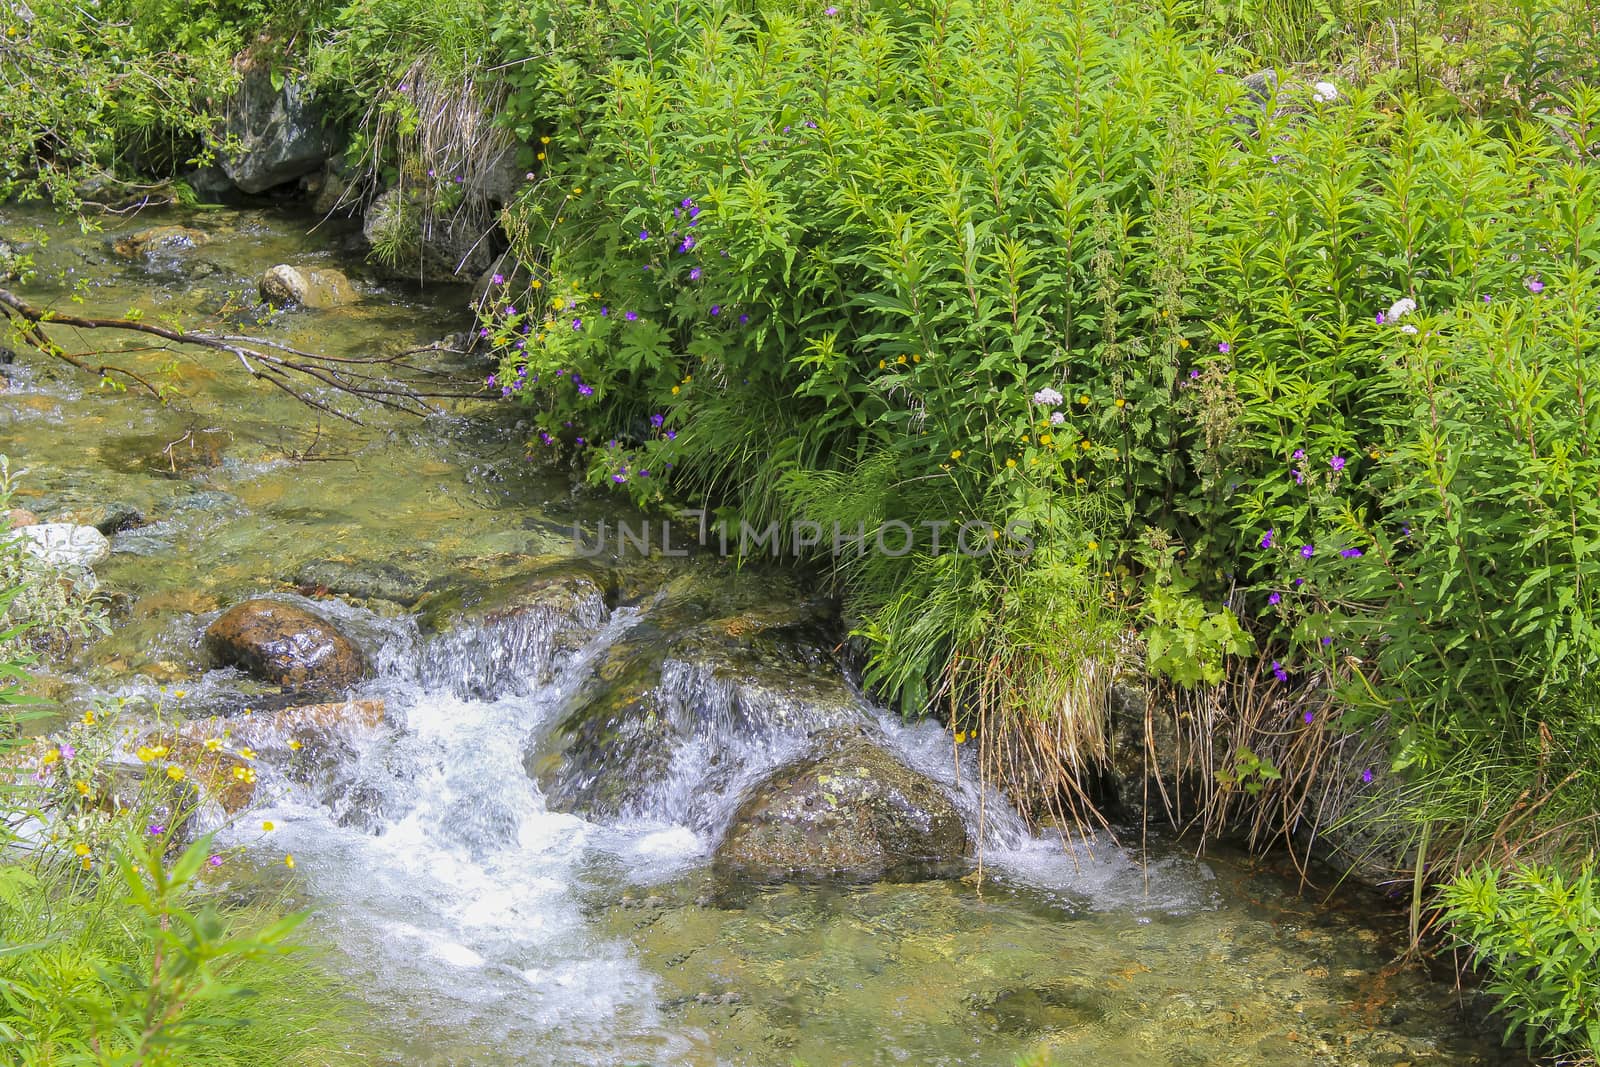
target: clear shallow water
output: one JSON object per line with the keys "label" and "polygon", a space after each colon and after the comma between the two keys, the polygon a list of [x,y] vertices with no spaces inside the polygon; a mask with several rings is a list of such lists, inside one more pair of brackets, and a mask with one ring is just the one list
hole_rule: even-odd
{"label": "clear shallow water", "polygon": [[[1199,861],[1167,842],[1144,853],[1027,836],[997,797],[986,798],[984,878],[846,889],[725,886],[708,871],[718,820],[639,819],[607,824],[549,811],[523,764],[564,702],[653,608],[647,598],[616,613],[581,651],[560,657],[550,684],[484,701],[423,684],[415,623],[393,603],[323,601],[381,665],[369,692],[387,702],[383,729],[351,735],[314,774],[291,773],[287,749],[264,748],[263,814],[227,831],[271,879],[287,879],[282,853],[298,859],[291,883],[384,1035],[386,1064],[1008,1064],[1037,1053],[1067,1065],[1515,1063],[1462,1028],[1450,988],[1392,964],[1398,950],[1362,898],[1323,909],[1276,874],[1225,854]],[[182,710],[197,717],[246,701],[253,688],[228,671],[208,671],[196,639],[210,617],[246,594],[294,592],[306,563],[389,561],[444,587],[515,573],[531,557],[566,551],[566,525],[612,506],[571,496],[566,478],[537,471],[504,421],[373,417],[366,428],[326,420],[203,354],[175,375],[185,397],[164,409],[135,396],[105,396],[82,378],[28,365],[0,398],[0,449],[29,470],[22,503],[47,516],[113,500],[135,504],[151,523],[118,535],[101,582],[123,598],[118,632],[65,669],[55,688],[69,700],[182,685]],[[338,264],[336,232],[305,236],[303,221],[263,211],[197,215],[216,239],[173,267],[131,265],[108,255],[100,238],[58,234],[40,258],[84,281],[90,311],[206,315],[274,263]],[[284,314],[258,329],[297,344],[343,353],[417,344],[459,328],[463,291],[428,298],[376,284],[346,262],[366,298],[354,309]],[[936,727],[878,726],[901,757],[955,787],[949,740]],[[0,208],[0,235],[14,242],[38,217]],[[699,564],[677,583],[716,589],[737,582]],[[979,802],[968,767],[957,795],[970,816]],[[644,591],[671,575],[661,566],[630,579]],[[168,357],[146,351],[125,357],[154,372]],[[28,291],[40,303],[66,291],[44,280]],[[778,742],[747,757],[775,762],[788,750]],[[297,464],[290,456],[314,446],[323,461]]]}

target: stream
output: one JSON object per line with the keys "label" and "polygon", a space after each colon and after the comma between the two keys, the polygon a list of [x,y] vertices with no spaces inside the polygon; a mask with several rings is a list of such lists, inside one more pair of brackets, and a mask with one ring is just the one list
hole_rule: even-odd
{"label": "stream", "polygon": [[[353,638],[376,669],[355,695],[383,703],[380,726],[344,729],[309,762],[268,738],[253,813],[221,830],[223,844],[242,850],[240,884],[280,886],[312,914],[307,928],[374,1020],[385,1065],[1012,1065],[1016,1064],[1283,1065],[1505,1064],[1526,1062],[1499,1049],[1493,1021],[1468,1026],[1456,990],[1400,960],[1403,902],[1363,893],[1302,893],[1292,870],[1218,848],[1201,857],[1157,835],[1086,840],[1031,834],[935,724],[902,725],[840,681],[827,684],[828,655],[695,660],[682,637],[709,632],[731,648],[742,630],[725,624],[804,601],[785,575],[731,571],[713,559],[613,560],[621,588],[576,630],[513,627],[470,615],[441,637],[417,608],[461,589],[492,589],[573,555],[572,530],[623,514],[617,501],[574,492],[568,475],[527,460],[514,413],[475,403],[427,420],[367,409],[359,426],[331,419],[240,373],[231,356],[211,352],[177,364],[139,339],[75,337],[73,344],[125,346],[124,362],[177,385],[167,406],[25,354],[9,367],[0,400],[0,450],[23,475],[15,503],[44,517],[136,514],[95,573],[115,604],[115,629],[44,681],[69,716],[99,698],[142,696],[180,717],[235,716],[274,700],[274,689],[209,661],[200,634],[228,606],[264,594],[312,606]],[[207,322],[276,263],[347,271],[361,299],[346,308],[278,312],[246,331],[332,354],[385,352],[431,342],[467,326],[467,289],[416,290],[366,274],[348,229],[265,207],[118,220],[87,236],[35,210],[0,206],[0,239],[34,253],[40,276],[20,291],[33,301],[102,314]],[[885,748],[947,790],[982,853],[981,877],[855,886],[731,884],[710,857],[745,788],[806,746],[787,699],[833,683]],[[663,783],[602,818],[551,809],[534,764],[554,725],[577,704],[608,697],[639,661],[693,727],[673,747]],[[118,234],[177,222],[210,235],[202,246],[129,258],[111,248]],[[766,726],[730,708],[774,708]]]}

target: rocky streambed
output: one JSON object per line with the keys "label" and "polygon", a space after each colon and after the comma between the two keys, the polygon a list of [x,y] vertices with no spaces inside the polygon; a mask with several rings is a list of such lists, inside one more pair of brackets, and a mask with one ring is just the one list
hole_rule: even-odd
{"label": "rocky streambed", "polygon": [[[573,494],[568,478],[527,461],[513,415],[483,405],[424,420],[372,410],[361,427],[331,420],[238,374],[225,355],[181,363],[132,343],[121,358],[179,387],[165,407],[28,358],[4,366],[0,434],[42,552],[77,553],[113,604],[114,630],[46,679],[69,716],[99,698],[160,700],[166,717],[143,742],[195,747],[224,729],[258,755],[247,783],[220,755],[205,782],[224,839],[258,861],[239,889],[282,885],[314,912],[310,927],[379,1025],[391,1064],[1010,1064],[1028,1055],[1059,1063],[1392,1065],[1517,1062],[1465,1022],[1452,989],[1399,962],[1381,898],[1304,896],[1284,873],[1224,852],[1198,860],[1168,841],[1034,837],[936,724],[903,725],[867,701],[833,657],[839,631],[831,607],[781,573],[734,572],[714,559],[578,558],[572,530],[618,514],[616,501]],[[94,312],[206,319],[249,304],[260,335],[337,355],[399,350],[461,329],[470,289],[415,291],[364,273],[350,234],[269,207],[130,221],[109,235],[37,234],[48,219],[0,207],[0,237],[31,250],[46,272],[26,293],[39,304],[79,295]],[[327,284],[335,297],[291,298],[289,311],[254,308],[264,274],[284,265],[269,285]]]}

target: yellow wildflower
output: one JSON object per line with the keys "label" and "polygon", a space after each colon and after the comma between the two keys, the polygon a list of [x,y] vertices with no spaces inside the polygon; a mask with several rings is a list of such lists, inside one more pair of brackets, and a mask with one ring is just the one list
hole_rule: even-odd
{"label": "yellow wildflower", "polygon": [[75,854],[81,857],[88,855],[91,851],[88,845],[82,842],[78,842],[73,847]]}
{"label": "yellow wildflower", "polygon": [[1013,468],[1016,466],[1016,462],[1015,458],[1007,458],[1006,463],[1007,468]]}
{"label": "yellow wildflower", "polygon": [[958,449],[951,450],[950,456],[952,460],[959,460],[963,454],[962,450]]}
{"label": "yellow wildflower", "polygon": [[902,354],[897,357],[896,363],[902,365],[907,362],[906,356]]}
{"label": "yellow wildflower", "polygon": [[671,388],[671,394],[675,396],[680,393],[680,387],[676,385]]}
{"label": "yellow wildflower", "polygon": [[173,765],[167,768],[166,773],[169,778],[175,781],[183,781],[186,776],[185,770],[181,766]]}
{"label": "yellow wildflower", "polygon": [[137,758],[142,762],[149,762],[156,758],[153,749],[142,745],[137,748],[135,753]]}
{"label": "yellow wildflower", "polygon": [[215,752],[220,749],[222,742],[220,738],[209,738],[204,742],[205,748],[209,751]]}
{"label": "yellow wildflower", "polygon": [[573,195],[581,195],[583,191],[581,187],[575,187],[573,190]]}
{"label": "yellow wildflower", "polygon": [[292,854],[286,854],[284,862],[286,867],[292,870],[295,866],[295,861]]}
{"label": "yellow wildflower", "polygon": [[547,136],[541,136],[539,140],[541,145],[546,145],[550,143],[550,138]]}
{"label": "yellow wildflower", "polygon": [[183,699],[186,695],[186,690],[181,690],[181,689],[174,692],[173,695],[175,699]]}
{"label": "yellow wildflower", "polygon": [[42,764],[47,766],[56,763],[60,758],[60,749],[52,749],[44,754],[42,758]]}
{"label": "yellow wildflower", "polygon": [[887,364],[886,360],[880,359],[878,366],[879,370],[886,369]]}
{"label": "yellow wildflower", "polygon": [[95,713],[91,710],[85,712],[81,720],[84,725],[95,725]]}
{"label": "yellow wildflower", "polygon": [[1079,400],[1080,405],[1088,406],[1091,402],[1091,398],[1086,394],[1080,395]]}
{"label": "yellow wildflower", "polygon": [[1098,551],[1099,545],[1098,541],[1092,540],[1088,542],[1088,550],[1092,552]]}
{"label": "yellow wildflower", "polygon": [[85,782],[79,781],[75,783],[75,787],[80,795],[87,796],[90,792],[90,786]]}
{"label": "yellow wildflower", "polygon": [[251,749],[247,747],[241,747],[238,752],[238,755],[243,759],[248,760],[252,760],[256,759],[256,753]]}
{"label": "yellow wildflower", "polygon": [[1187,338],[1180,338],[1178,342],[1179,348],[1186,349],[1190,347],[1190,343]]}
{"label": "yellow wildflower", "polygon": [[532,289],[538,290],[542,288],[542,281],[538,279],[534,279],[530,284]]}
{"label": "yellow wildflower", "polygon": [[1115,401],[1115,406],[1120,409],[1126,407],[1126,399],[1119,397]]}
{"label": "yellow wildflower", "polygon": [[914,354],[912,357],[912,363],[920,363],[922,356],[919,354]]}
{"label": "yellow wildflower", "polygon": [[557,297],[553,302],[553,307],[558,311],[563,310],[566,305],[564,298]]}
{"label": "yellow wildflower", "polygon": [[536,160],[543,161],[545,158],[545,152],[541,152],[536,155]]}
{"label": "yellow wildflower", "polygon": [[270,832],[275,829],[275,825],[270,819],[262,822],[262,831]]}
{"label": "yellow wildflower", "polygon": [[964,744],[967,740],[967,734],[964,732],[956,732],[954,735],[954,740],[956,745]]}
{"label": "yellow wildflower", "polygon": [[297,739],[291,739],[288,743],[288,747],[293,751],[298,751],[303,747],[301,742]]}

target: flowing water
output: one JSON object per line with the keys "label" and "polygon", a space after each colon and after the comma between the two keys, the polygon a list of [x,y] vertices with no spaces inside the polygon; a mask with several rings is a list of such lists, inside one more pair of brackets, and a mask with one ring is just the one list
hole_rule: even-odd
{"label": "flowing water", "polygon": [[[615,502],[573,495],[568,477],[526,461],[513,420],[487,408],[419,421],[370,411],[365,427],[330,420],[237,373],[230,357],[205,355],[166,371],[168,352],[129,350],[121,358],[180,387],[168,407],[24,358],[0,398],[0,450],[27,471],[18,503],[48,517],[115,503],[142,512],[146,523],[118,534],[99,580],[118,601],[117,632],[80,655],[51,684],[68,708],[107,695],[144,695],[192,717],[234,713],[271,694],[205,659],[198,636],[220,610],[249,595],[311,596],[363,646],[378,668],[362,694],[385,702],[381,728],[348,730],[309,765],[272,736],[262,744],[261,810],[222,832],[240,852],[240,882],[281,882],[314,913],[310,927],[376,1020],[385,1064],[1010,1065],[1025,1057],[1061,1064],[1487,1064],[1519,1062],[1463,1022],[1453,990],[1397,960],[1395,905],[1353,893],[1327,903],[1280,872],[1222,851],[1199,860],[1167,840],[1128,844],[1030,836],[999,795],[981,795],[939,728],[896,724],[839,682],[833,706],[789,698],[825,687],[826,657],[754,667],[733,681],[672,643],[687,627],[797,595],[773,575],[729,575],[713,561],[654,561],[625,567],[620,604],[582,604],[576,640],[545,625],[470,624],[430,636],[404,605],[429,591],[493,586],[570,550],[570,528],[611,512]],[[844,888],[732,885],[711,872],[710,856],[743,786],[803,749],[807,729],[833,724],[842,706],[904,760],[944,783],[982,842],[982,878]],[[267,210],[203,213],[185,221],[213,235],[205,247],[159,261],[127,262],[110,253],[105,237],[54,230],[34,254],[46,273],[25,290],[34,300],[105,313],[206,319],[273,264],[340,265],[355,273],[364,300],[349,309],[279,313],[251,330],[324,352],[370,354],[428,342],[464,325],[466,290],[419,294],[362,277],[341,233]],[[682,721],[661,784],[604,820],[551,811],[528,767],[559,717],[652,647],[656,683]],[[35,242],[45,217],[0,208],[0,240]],[[339,598],[329,575],[365,574]],[[75,345],[124,343],[78,335]]]}

